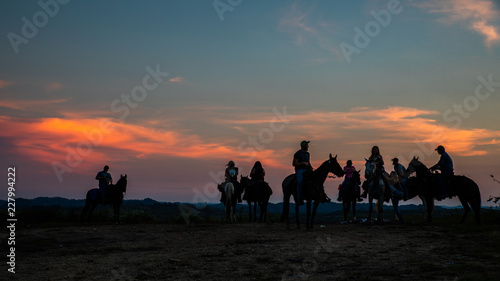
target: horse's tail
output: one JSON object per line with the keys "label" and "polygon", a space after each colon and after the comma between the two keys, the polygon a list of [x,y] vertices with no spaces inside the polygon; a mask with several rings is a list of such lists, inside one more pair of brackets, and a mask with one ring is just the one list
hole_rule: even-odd
{"label": "horse's tail", "polygon": [[290,201],[290,196],[292,195],[293,191],[293,186],[290,184],[293,182],[292,177],[294,174],[288,176],[284,179],[282,183],[283,201],[283,208],[282,215],[280,220],[283,222],[288,220],[289,209]]}

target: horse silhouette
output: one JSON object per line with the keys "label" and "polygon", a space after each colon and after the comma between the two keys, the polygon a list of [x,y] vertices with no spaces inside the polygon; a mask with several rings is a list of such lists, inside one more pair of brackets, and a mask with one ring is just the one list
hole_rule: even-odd
{"label": "horse silhouette", "polygon": [[405,222],[399,210],[399,202],[400,196],[396,196],[391,189],[388,180],[384,178],[384,175],[380,166],[374,161],[366,160],[365,168],[365,178],[368,178],[363,184],[364,188],[368,190],[369,208],[368,217],[367,219],[368,223],[371,223],[373,208],[373,200],[376,199],[377,201],[376,208],[378,215],[377,219],[377,223],[383,223],[383,202],[390,199],[392,203],[394,213],[398,218],[400,222]]}
{"label": "horse silhouette", "polygon": [[353,216],[353,220],[356,220],[356,205],[359,194],[359,190],[361,182],[360,175],[360,171],[354,170],[353,174],[348,184],[343,187],[344,189],[342,192],[342,201],[344,216],[344,221],[346,221],[352,205]]}
{"label": "horse silhouette", "polygon": [[90,222],[91,214],[98,204],[106,205],[110,204],[113,206],[114,214],[114,222],[118,224],[120,221],[119,213],[121,205],[123,201],[124,193],[126,192],[127,184],[127,176],[120,175],[120,179],[118,180],[116,184],[112,184],[107,187],[106,202],[102,202],[102,197],[100,194],[100,190],[97,188],[92,189],[87,192],[86,197],[85,205],[81,214],[81,221],[83,221],[84,216],[88,213],[87,221]]}
{"label": "horse silhouette", "polygon": [[259,205],[260,215],[259,222],[267,222],[267,208],[270,197],[272,194],[272,190],[266,181],[259,181],[253,182],[247,177],[241,176],[240,184],[245,192],[243,199],[247,201],[249,208],[249,221],[252,222],[252,202],[254,207],[253,213],[254,221],[257,221],[257,212],[256,214],[257,205]]}
{"label": "horse silhouette", "polygon": [[[416,178],[410,178],[407,185],[409,192],[423,196],[426,202],[426,207],[427,221],[432,223],[432,213],[434,205],[434,200],[436,197],[436,193],[439,188],[439,184],[436,179],[436,174],[431,173],[427,167],[415,157],[410,162],[407,170],[409,174],[416,172]],[[480,224],[481,197],[478,185],[471,179],[465,176],[458,176],[456,175],[452,177],[450,186],[447,189],[448,197],[455,197],[457,195],[464,209],[464,213],[460,222],[463,223],[472,207],[474,214],[475,223]]]}
{"label": "horse silhouette", "polygon": [[[309,171],[304,175],[303,198],[307,203],[307,208],[306,229],[310,231],[313,227],[314,218],[319,204],[320,204],[323,197],[324,189],[323,185],[327,177],[330,172],[341,178],[345,173],[337,161],[337,156],[333,157],[330,153],[329,159],[324,162],[315,171]],[[289,210],[290,196],[294,196],[297,228],[300,228],[299,211],[299,205],[297,201],[297,180],[295,174],[291,174],[284,179],[282,183],[283,197],[283,210],[281,218],[281,221],[286,221],[289,225]],[[311,202],[314,201],[313,209],[311,214]]]}

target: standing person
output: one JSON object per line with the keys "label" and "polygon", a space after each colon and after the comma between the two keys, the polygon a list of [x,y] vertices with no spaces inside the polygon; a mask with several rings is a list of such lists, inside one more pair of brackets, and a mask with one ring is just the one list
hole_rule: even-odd
{"label": "standing person", "polygon": [[106,194],[107,188],[111,183],[112,185],[112,178],[110,174],[109,172],[108,174],[109,166],[105,165],[102,171],[98,172],[95,178],[95,179],[99,181],[99,188],[101,195],[101,199],[103,203],[103,205],[106,201]]}
{"label": "standing person", "polygon": [[344,189],[345,191],[346,186],[348,187],[350,183],[352,177],[356,167],[352,166],[352,160],[348,160],[346,163],[346,166],[343,168],[345,173],[345,177],[339,189],[339,195],[337,199],[337,201],[342,201],[343,195]]}
{"label": "standing person", "polygon": [[312,171],[313,169],[310,163],[310,155],[308,151],[309,145],[308,145],[310,141],[305,141],[305,140],[300,143],[301,149],[296,152],[293,157],[293,166],[295,167],[295,171],[297,180],[297,203],[299,206],[304,204],[302,196],[303,189],[304,183],[304,172],[308,171]]}
{"label": "standing person", "polygon": [[451,158],[445,150],[445,148],[440,144],[435,150],[441,155],[439,162],[430,168],[431,171],[440,169],[441,173],[437,175],[437,180],[439,184],[439,193],[436,197],[437,200],[441,200],[448,196],[451,198],[451,192],[447,192],[447,187],[450,183],[453,176],[454,175],[453,162]]}
{"label": "standing person", "polygon": [[398,181],[402,189],[403,193],[403,200],[406,201],[408,200],[408,196],[407,183],[408,178],[409,177],[405,176],[406,170],[406,169],[403,165],[399,163],[399,159],[397,158],[393,158],[392,161],[394,167],[394,171],[397,177],[397,181]]}

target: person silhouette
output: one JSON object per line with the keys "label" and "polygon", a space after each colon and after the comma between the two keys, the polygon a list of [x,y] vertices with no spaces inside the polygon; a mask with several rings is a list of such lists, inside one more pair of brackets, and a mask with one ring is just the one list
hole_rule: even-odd
{"label": "person silhouette", "polygon": [[295,171],[297,180],[297,203],[299,206],[304,204],[304,201],[302,197],[304,182],[304,174],[307,170],[312,171],[313,169],[310,163],[310,155],[308,151],[310,141],[305,141],[305,140],[300,143],[301,149],[296,152],[293,157],[293,166],[295,167]]}
{"label": "person silhouette", "polygon": [[101,199],[103,203],[105,203],[107,198],[106,197],[107,188],[111,183],[112,185],[112,178],[110,173],[108,173],[109,167],[108,165],[105,165],[102,171],[98,172],[95,178],[95,179],[99,181],[99,188],[101,195]]}
{"label": "person silhouette", "polygon": [[435,149],[437,153],[441,155],[438,163],[429,168],[430,171],[439,170],[442,172],[437,175],[437,179],[439,187],[439,193],[436,197],[437,200],[442,200],[448,196],[451,198],[451,192],[447,192],[447,186],[449,186],[452,178],[454,174],[453,162],[451,158],[442,145],[440,145]]}

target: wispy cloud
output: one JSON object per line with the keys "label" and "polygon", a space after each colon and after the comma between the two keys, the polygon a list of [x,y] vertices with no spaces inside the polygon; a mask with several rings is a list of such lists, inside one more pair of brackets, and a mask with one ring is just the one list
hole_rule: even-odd
{"label": "wispy cloud", "polygon": [[45,93],[49,93],[57,91],[62,89],[63,87],[63,85],[58,82],[51,82],[45,86]]}
{"label": "wispy cloud", "polygon": [[0,89],[3,88],[7,87],[8,86],[13,84],[12,82],[5,80],[0,80]]}
{"label": "wispy cloud", "polygon": [[184,81],[184,78],[178,76],[173,78],[172,78],[168,80],[168,82],[175,83],[180,83]]}
{"label": "wispy cloud", "polygon": [[417,2],[414,4],[432,13],[444,14],[444,17],[440,19],[440,22],[447,24],[463,23],[470,29],[482,34],[485,38],[485,43],[487,47],[491,47],[492,44],[500,42],[500,27],[494,23],[499,20],[500,14],[494,2],[490,0],[432,0],[434,1],[421,2]]}
{"label": "wispy cloud", "polygon": [[[278,30],[292,35],[294,39],[293,43],[301,47],[316,47],[333,54],[338,58],[343,58],[342,54],[337,48],[333,41],[333,38],[336,31],[335,25],[327,21],[314,19],[311,15],[314,11],[316,7],[312,4],[307,7],[302,7],[301,2],[294,2],[283,14],[278,25]],[[317,63],[323,63],[328,60],[323,57],[319,57],[312,60]]]}
{"label": "wispy cloud", "polygon": [[0,100],[0,107],[3,107],[18,110],[32,110],[36,108],[48,106],[47,105],[59,104],[64,103],[70,100],[71,99],[65,99],[43,100],[17,100],[7,99],[5,100]]}

